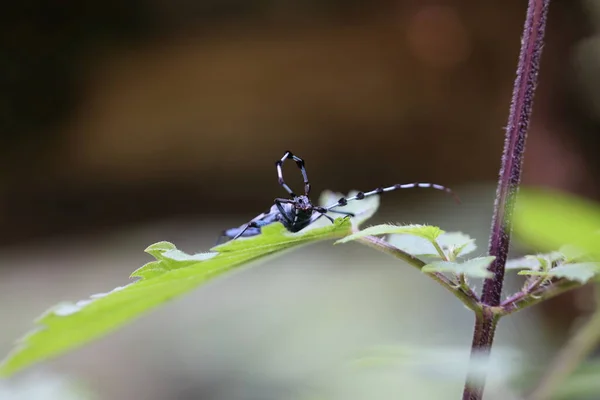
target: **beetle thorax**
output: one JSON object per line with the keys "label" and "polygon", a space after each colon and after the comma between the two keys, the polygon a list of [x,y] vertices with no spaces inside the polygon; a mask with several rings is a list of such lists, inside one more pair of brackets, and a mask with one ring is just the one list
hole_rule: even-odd
{"label": "beetle thorax", "polygon": [[309,212],[313,209],[313,205],[308,197],[304,195],[301,195],[294,198],[294,208],[299,211],[302,211]]}

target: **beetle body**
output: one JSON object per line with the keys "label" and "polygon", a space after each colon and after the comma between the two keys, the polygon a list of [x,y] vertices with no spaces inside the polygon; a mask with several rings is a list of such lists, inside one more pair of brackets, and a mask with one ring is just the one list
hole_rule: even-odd
{"label": "beetle body", "polygon": [[[323,216],[333,223],[334,219],[326,214],[330,212],[343,215],[352,218],[355,214],[333,209],[339,207],[344,207],[351,201],[362,200],[368,197],[401,189],[422,188],[430,188],[443,191],[455,197],[456,202],[460,202],[458,198],[449,188],[436,184],[419,182],[395,185],[387,187],[380,187],[368,192],[359,192],[353,196],[347,198],[343,197],[333,204],[326,207],[314,206],[309,199],[310,186],[303,160],[287,151],[281,159],[276,162],[279,183],[289,194],[291,198],[278,198],[274,200],[274,204],[268,211],[257,216],[247,223],[239,227],[223,231],[217,243],[221,243],[241,237],[249,237],[259,235],[262,227],[280,221],[289,232],[297,232],[307,227]],[[288,159],[295,161],[302,174],[304,181],[304,195],[296,195],[289,186],[284,182],[282,168],[283,162]]]}
{"label": "beetle body", "polygon": [[291,199],[276,199],[274,204],[268,212],[260,214],[248,223],[236,228],[229,229],[222,232],[219,242],[223,242],[240,237],[249,237],[259,235],[262,227],[279,221],[289,232],[297,232],[310,225],[312,219],[315,212],[320,207],[314,207],[307,196],[302,195]]}

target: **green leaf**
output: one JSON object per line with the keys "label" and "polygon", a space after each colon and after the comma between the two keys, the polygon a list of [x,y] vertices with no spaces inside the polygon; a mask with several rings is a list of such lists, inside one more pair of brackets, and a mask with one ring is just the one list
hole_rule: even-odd
{"label": "green leaf", "polygon": [[[436,250],[432,242],[420,236],[404,235],[391,235],[388,242],[397,248],[412,255],[421,257],[440,258],[440,256]],[[454,258],[465,255],[475,250],[476,246],[474,240],[467,235],[460,232],[445,232],[437,237],[437,242],[446,254],[453,254]]]}
{"label": "green leaf", "polygon": [[584,263],[564,264],[551,269],[547,271],[520,271],[518,275],[530,275],[563,278],[574,281],[577,281],[583,284],[591,279],[600,272],[600,264],[592,262],[586,262]]}
{"label": "green leaf", "polygon": [[145,251],[146,252],[156,258],[162,254],[163,252],[176,249],[175,245],[169,242],[165,241],[161,241],[151,245],[146,248]]}
{"label": "green leaf", "polygon": [[539,270],[543,268],[543,263],[539,257],[531,255],[528,255],[523,257],[515,259],[509,260],[506,263],[505,268],[508,270],[516,269],[523,270]]}
{"label": "green leaf", "polygon": [[[352,219],[354,225],[357,226],[372,217],[377,210],[380,204],[380,196],[371,196],[359,201],[354,201],[343,207],[336,207],[335,210],[348,212],[356,214]],[[344,196],[342,193],[334,192],[326,190],[321,195],[319,199],[319,204],[323,206],[328,206],[337,202],[340,198]],[[353,190],[348,193],[347,197],[351,197],[360,192]],[[322,224],[327,224],[327,221],[322,221]]]}
{"label": "green leaf", "polygon": [[575,196],[555,191],[535,189],[521,190],[517,200],[514,216],[514,233],[527,244],[546,251],[550,251],[566,244],[571,244],[585,252],[592,254],[597,258],[600,254],[600,236],[597,232],[600,228],[600,205]]}
{"label": "green leaf", "polygon": [[424,266],[421,270],[423,272],[451,272],[455,274],[463,274],[466,276],[474,278],[490,278],[493,274],[487,270],[490,264],[495,259],[494,255],[485,257],[474,258],[461,263],[457,262],[441,261],[433,262]]}
{"label": "green leaf", "polygon": [[387,241],[395,247],[414,256],[421,257],[440,258],[440,256],[437,252],[432,242],[419,236],[405,235],[391,235]]}
{"label": "green leaf", "polygon": [[445,251],[449,251],[453,253],[455,257],[463,256],[472,252],[476,250],[475,240],[469,236],[461,232],[447,232],[440,235],[437,239],[438,243]]}
{"label": "green leaf", "polygon": [[190,255],[178,250],[172,243],[160,242],[148,247],[145,251],[157,259],[134,271],[131,276],[139,279],[134,282],[74,303],[62,303],[50,309],[36,321],[38,327],[19,341],[18,345],[0,365],[0,376],[7,376],[33,364],[73,349],[108,333],[166,301],[190,291],[209,280],[241,266],[315,241],[342,237],[352,232],[352,224],[357,225],[373,214],[379,199],[357,202],[353,210],[357,215],[355,219],[338,218],[333,225],[324,219],[325,226],[312,226],[297,233],[290,233],[279,222],[263,227],[261,235],[228,242],[214,248],[209,252]]}
{"label": "green leaf", "polygon": [[407,234],[421,237],[429,241],[434,241],[444,232],[439,227],[424,225],[407,225],[401,226],[386,224],[374,226],[362,230],[337,241],[336,244],[349,242],[367,236],[372,236],[392,234]]}
{"label": "green leaf", "polygon": [[505,268],[509,269],[532,270],[536,271],[541,270],[543,271],[548,270],[555,264],[565,262],[566,258],[564,254],[560,252],[553,252],[549,253],[532,255],[527,255],[521,258],[513,259],[507,261]]}

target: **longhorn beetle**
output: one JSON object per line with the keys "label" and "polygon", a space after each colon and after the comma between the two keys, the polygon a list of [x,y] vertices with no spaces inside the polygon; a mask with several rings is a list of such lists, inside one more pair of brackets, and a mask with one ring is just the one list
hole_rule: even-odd
{"label": "longhorn beetle", "polygon": [[[273,205],[268,211],[257,216],[247,223],[237,228],[233,228],[223,231],[217,243],[221,243],[239,238],[259,235],[262,227],[280,221],[289,232],[297,232],[310,225],[322,217],[326,218],[333,223],[334,219],[326,213],[330,212],[343,215],[347,217],[354,217],[353,213],[337,210],[333,208],[346,206],[350,201],[359,200],[375,195],[400,189],[421,188],[430,188],[443,191],[453,196],[457,202],[461,202],[451,189],[437,184],[419,182],[395,185],[387,187],[380,187],[368,192],[360,192],[349,198],[342,197],[336,202],[326,207],[314,206],[309,197],[311,188],[303,160],[287,150],[283,157],[276,162],[276,166],[279,184],[289,193],[290,198],[276,198]],[[295,161],[302,174],[304,183],[304,195],[296,195],[285,182],[283,177],[282,164],[288,159]]]}

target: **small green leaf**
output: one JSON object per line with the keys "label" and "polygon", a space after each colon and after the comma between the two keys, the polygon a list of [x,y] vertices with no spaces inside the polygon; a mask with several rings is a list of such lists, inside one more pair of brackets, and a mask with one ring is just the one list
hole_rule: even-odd
{"label": "small green leaf", "polygon": [[[352,219],[354,226],[358,226],[373,216],[379,207],[380,203],[380,196],[371,196],[359,201],[349,202],[346,206],[334,208],[337,211],[342,211],[356,214]],[[322,206],[329,206],[337,202],[342,197],[351,197],[360,192],[355,190],[349,192],[347,196],[345,196],[341,193],[325,190],[327,191],[323,191],[319,199],[319,204]],[[327,223],[327,221],[323,221],[323,225]]]}
{"label": "small green leaf", "polygon": [[507,270],[511,269],[528,270],[540,270],[542,267],[542,263],[539,256],[528,255],[517,259],[508,260],[505,266]]}
{"label": "small green leaf", "polygon": [[36,321],[38,327],[19,341],[17,346],[0,365],[0,376],[8,376],[26,367],[80,346],[92,340],[103,336],[157,306],[175,297],[179,296],[224,273],[272,255],[320,240],[333,239],[349,234],[352,230],[352,224],[357,225],[373,214],[379,199],[375,198],[353,203],[352,212],[356,212],[356,218],[337,218],[333,224],[325,220],[321,226],[315,225],[296,233],[290,233],[279,222],[263,227],[260,235],[228,242],[214,248],[210,252],[190,255],[179,250],[170,242],[160,242],[150,246],[145,250],[157,260],[148,263],[130,275],[140,279],[127,285],[116,288],[110,292],[97,294],[75,303],[62,303],[50,309]]}
{"label": "small green leaf", "polygon": [[564,264],[551,269],[547,271],[520,271],[518,275],[528,275],[563,278],[574,281],[577,281],[583,284],[590,280],[600,272],[600,264],[592,262],[585,262],[587,263]]}
{"label": "small green leaf", "polygon": [[165,241],[161,241],[153,244],[147,247],[144,251],[149,254],[156,258],[157,258],[164,252],[170,250],[176,249],[175,245],[169,242]]}
{"label": "small green leaf", "polygon": [[482,257],[471,259],[461,263],[457,262],[441,261],[437,261],[426,265],[422,268],[422,272],[451,272],[455,274],[463,274],[466,276],[474,278],[490,278],[493,274],[487,270],[490,264],[495,258],[494,256],[488,256],[486,257]]}
{"label": "small green leaf", "polygon": [[[412,255],[421,257],[440,258],[439,254],[431,241],[420,236],[404,235],[391,235],[388,242],[397,248]],[[476,246],[473,239],[466,235],[460,232],[445,232],[437,237],[437,242],[446,254],[453,254],[455,258],[461,256],[465,255],[475,250]]]}
{"label": "small green leaf", "polygon": [[440,256],[437,252],[432,242],[419,236],[405,235],[391,235],[388,240],[388,243],[401,250],[414,256],[434,258],[440,258]]}
{"label": "small green leaf", "polygon": [[455,257],[463,256],[472,252],[476,250],[475,240],[469,236],[461,232],[445,232],[437,238],[439,245],[446,251],[451,251]]}
{"label": "small green leaf", "polygon": [[336,244],[349,242],[367,236],[372,236],[392,234],[407,234],[421,237],[430,241],[435,241],[443,232],[439,227],[424,225],[407,225],[401,226],[386,224],[374,226],[362,230],[337,241]]}
{"label": "small green leaf", "polygon": [[527,255],[521,258],[506,261],[506,269],[512,269],[540,271],[545,271],[550,269],[558,264],[563,264],[566,260],[565,256],[560,252],[553,252],[534,255]]}
{"label": "small green leaf", "polygon": [[148,279],[152,277],[157,276],[169,270],[187,267],[198,262],[207,260],[219,254],[215,252],[209,253],[200,253],[192,255],[186,254],[175,248],[173,244],[166,242],[160,242],[156,245],[161,245],[167,243],[172,246],[161,249],[158,246],[153,248],[151,252],[147,250],[146,251],[155,257],[156,261],[150,262],[134,271],[130,276],[132,278],[136,277]]}

